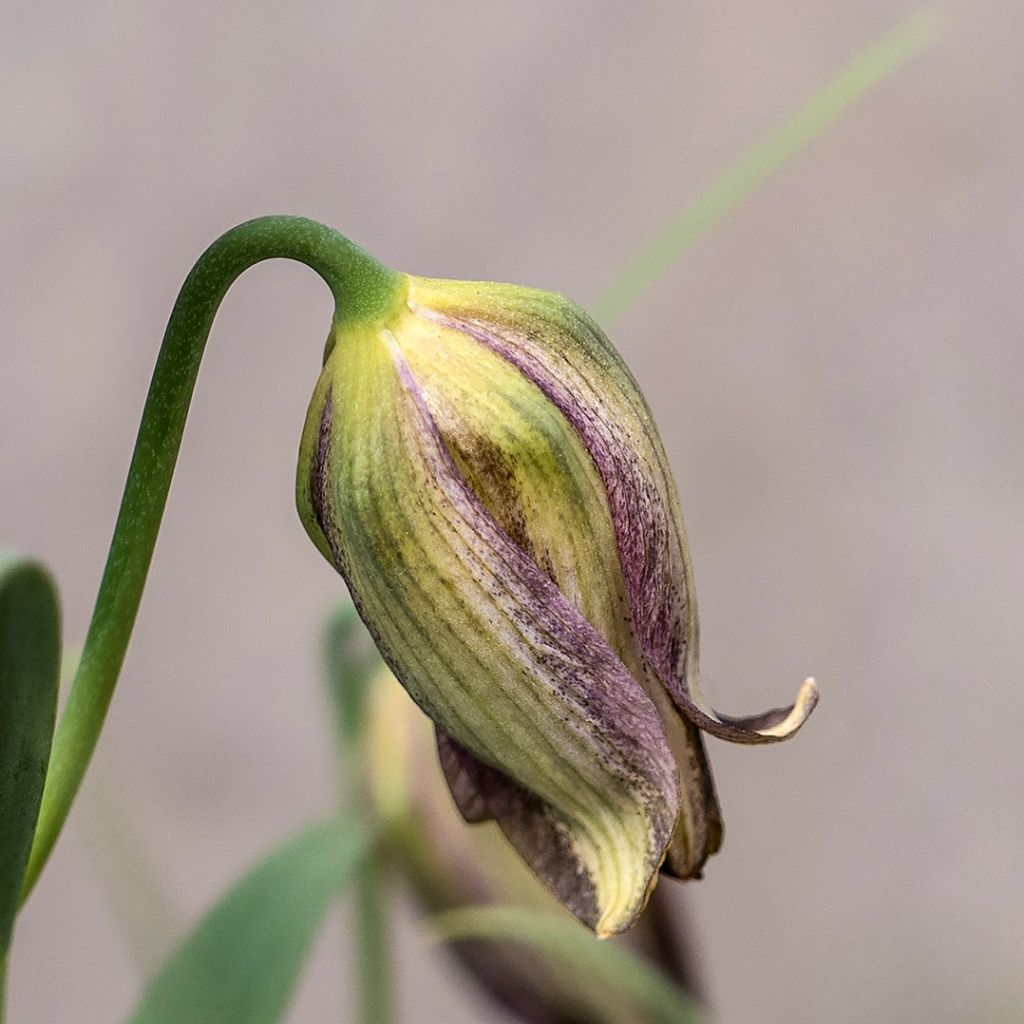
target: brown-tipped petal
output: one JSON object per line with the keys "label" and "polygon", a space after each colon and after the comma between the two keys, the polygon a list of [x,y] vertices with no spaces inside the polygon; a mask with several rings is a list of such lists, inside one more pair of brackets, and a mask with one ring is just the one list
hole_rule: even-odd
{"label": "brown-tipped petal", "polygon": [[[492,822],[467,829],[451,802],[450,794],[435,770],[434,730],[386,671],[375,683],[368,706],[368,774],[380,814],[393,826],[389,831],[394,862],[411,886],[413,897],[426,912],[436,912],[472,904],[503,904],[549,912],[557,907],[554,898],[538,882]],[[495,1000],[502,1004],[515,1020],[530,1024],[579,1024],[592,1021],[607,1024],[649,1024],[650,1017],[634,1000],[600,984],[581,985],[579,973],[523,944],[467,940],[450,947],[462,964]],[[701,999],[699,960],[677,892],[661,886],[655,889],[642,916],[626,934],[611,940],[653,961],[695,997]]]}
{"label": "brown-tipped petal", "polygon": [[688,690],[672,680],[666,682],[666,687],[686,715],[703,730],[719,738],[742,744],[762,744],[782,741],[792,736],[800,729],[818,702],[819,692],[814,679],[809,677],[801,685],[795,702],[787,707],[774,709],[758,715],[745,717],[733,717],[719,713],[707,703],[700,688],[692,683]]}

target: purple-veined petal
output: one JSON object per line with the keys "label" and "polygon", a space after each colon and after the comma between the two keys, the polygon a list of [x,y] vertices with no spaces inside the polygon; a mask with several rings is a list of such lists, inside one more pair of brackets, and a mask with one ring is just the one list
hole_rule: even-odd
{"label": "purple-veined petal", "polygon": [[676,770],[653,705],[608,644],[502,528],[467,485],[441,436],[394,335],[383,330],[335,345],[307,422],[300,465],[313,467],[299,478],[299,510],[313,538],[344,574],[357,605],[388,664],[427,714],[483,764],[496,765],[545,809],[549,829],[560,838],[559,878],[566,862],[575,862],[593,893],[592,905],[572,908],[598,932],[610,933],[627,927],[641,909],[674,827],[678,801]]}
{"label": "purple-veined petal", "polygon": [[812,678],[804,682],[793,705],[750,717],[721,716],[705,699],[700,686],[698,654],[699,629],[692,569],[674,481],[649,409],[633,377],[601,331],[578,307],[551,293],[503,285],[416,279],[408,297],[411,310],[426,320],[469,335],[517,367],[560,410],[579,433],[605,483],[633,620],[641,649],[676,704],[697,726],[719,737],[741,743],[767,743],[787,738],[798,730],[817,703],[817,689]]}
{"label": "purple-veined petal", "polygon": [[[720,840],[720,818],[700,732],[683,717],[639,649],[605,485],[586,446],[564,414],[515,365],[466,334],[412,316],[402,319],[399,332],[402,350],[444,443],[469,487],[512,540],[544,572],[590,625],[600,634],[654,703],[681,779],[680,814],[666,857],[666,868],[680,877],[695,877]],[[472,793],[474,773],[460,770],[449,774],[453,795],[471,820],[487,814],[480,799]],[[503,802],[491,796],[490,807],[512,807],[521,818],[522,804],[515,791]],[[492,791],[502,784],[495,776],[488,780]]]}
{"label": "purple-veined petal", "polygon": [[[474,828],[465,827],[451,803],[449,791],[436,774],[435,730],[408,698],[390,672],[383,671],[371,687],[367,723],[368,771],[378,813],[387,824],[395,863],[411,887],[416,902],[429,913],[475,904],[503,904],[550,913],[555,903],[492,823]],[[580,985],[579,976],[553,960],[520,944],[467,942],[453,946],[453,952],[484,987],[516,1017],[532,1024],[572,1024],[592,1020],[638,1024],[644,1015],[632,1001],[601,985]],[[667,887],[656,887],[640,920],[618,942],[653,961],[698,999],[702,988],[686,919]]]}

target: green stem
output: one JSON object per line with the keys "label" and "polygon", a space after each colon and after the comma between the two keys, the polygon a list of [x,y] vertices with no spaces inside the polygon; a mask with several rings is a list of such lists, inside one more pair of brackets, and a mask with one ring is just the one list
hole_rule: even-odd
{"label": "green stem", "polygon": [[[357,1020],[362,1024],[391,1024],[396,1020],[391,963],[391,934],[386,887],[386,853],[389,839],[378,822],[378,833],[374,848],[358,867],[354,882],[354,903],[352,913],[356,961]],[[343,780],[343,804],[360,810],[362,819],[373,822],[375,815],[366,766],[365,737],[362,732],[341,743],[346,776]]]}
{"label": "green stem", "polygon": [[9,960],[9,950],[5,950],[0,956],[0,1024],[3,1024],[6,1019],[6,1006],[7,980]]}
{"label": "green stem", "polygon": [[[346,605],[335,612],[328,621],[324,644],[325,664],[335,714],[341,771],[340,785],[342,806],[356,809],[364,820],[373,821],[378,818],[369,778],[366,718],[372,688],[378,679],[381,662],[375,649],[361,649],[359,642],[369,640],[353,606]],[[357,870],[351,925],[354,932],[356,958],[357,1020],[362,1024],[391,1024],[396,1018],[393,993],[390,945],[389,908],[385,891],[388,836],[384,835],[383,823],[378,821],[378,839],[374,849]]]}
{"label": "green stem", "polygon": [[400,278],[332,229],[304,218],[276,216],[252,220],[225,233],[200,257],[182,287],[170,317],[148,394],[106,566],[78,669],[55,738],[35,839],[24,881],[23,900],[30,893],[62,829],[98,739],[132,631],[160,525],[204,348],[218,307],[232,282],[251,265],[272,258],[289,258],[306,264],[326,281],[335,299],[335,325],[369,319],[387,308]]}
{"label": "green stem", "polygon": [[390,939],[381,846],[378,842],[376,849],[364,860],[355,883],[354,921],[355,925],[358,965],[358,1020],[363,1024],[391,1024],[395,1019],[392,991],[391,966],[389,951]]}

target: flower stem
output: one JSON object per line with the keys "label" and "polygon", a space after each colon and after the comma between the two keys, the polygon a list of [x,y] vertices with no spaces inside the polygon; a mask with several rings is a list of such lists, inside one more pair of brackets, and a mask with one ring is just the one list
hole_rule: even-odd
{"label": "flower stem", "polygon": [[[379,683],[381,661],[375,650],[360,649],[359,640],[369,640],[351,604],[336,609],[328,621],[324,639],[325,668],[334,709],[339,753],[341,802],[344,807],[353,808],[368,822],[378,818],[371,789],[368,762],[366,716],[372,688]],[[354,888],[354,901],[350,923],[354,936],[356,959],[357,1015],[358,1024],[391,1024],[396,1018],[392,983],[390,909],[386,895],[388,836],[383,822],[377,821],[378,837],[375,849],[359,866]]]}
{"label": "flower stem", "polygon": [[388,916],[384,882],[384,867],[381,862],[380,844],[363,862],[356,880],[354,915],[358,964],[358,1019],[361,1024],[391,1024],[395,1017],[393,1004]]}
{"label": "flower stem", "polygon": [[113,538],[77,673],[56,732],[37,830],[22,890],[23,901],[31,891],[61,831],[94,750],[128,646],[155,545],[202,356],[217,309],[232,282],[250,266],[270,258],[290,258],[306,264],[325,280],[335,299],[335,324],[370,319],[387,307],[400,278],[338,233],[316,222],[297,217],[275,216],[251,220],[227,232],[206,250],[187,277],[171,313],[146,402]]}
{"label": "flower stem", "polygon": [[0,956],[0,1024],[3,1024],[6,1019],[6,1006],[7,978],[9,958],[9,951],[4,951]]}

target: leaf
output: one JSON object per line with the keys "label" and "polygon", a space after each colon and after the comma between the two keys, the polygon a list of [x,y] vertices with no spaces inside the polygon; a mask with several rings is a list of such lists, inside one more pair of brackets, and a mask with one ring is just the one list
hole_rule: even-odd
{"label": "leaf", "polygon": [[928,6],[909,15],[885,35],[860,52],[798,109],[724,171],[648,244],[641,248],[593,306],[593,317],[605,327],[622,315],[646,288],[682,254],[744,201],[767,179],[801,153],[810,144],[841,119],[852,106],[940,37],[948,24],[944,16]]}
{"label": "leaf", "polygon": [[8,947],[21,893],[22,882],[36,826],[49,757],[54,726],[60,671],[60,613],[55,585],[46,569],[37,562],[0,555],[0,960]]}
{"label": "leaf", "polygon": [[333,899],[352,878],[360,862],[370,851],[370,834],[366,828],[348,816],[316,825],[285,842],[238,881],[206,915],[151,981],[128,1024],[274,1024],[282,1019],[297,985],[300,973]]}
{"label": "leaf", "polygon": [[600,978],[600,984],[626,997],[646,1021],[659,1024],[703,1024],[707,1020],[694,1002],[661,971],[622,947],[598,939],[576,922],[559,914],[509,906],[476,906],[449,911],[432,917],[431,922],[442,941],[473,939],[523,943],[556,960],[579,975],[580,983],[592,984]]}

